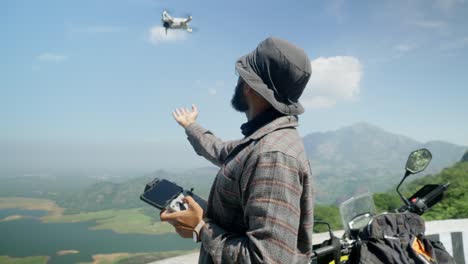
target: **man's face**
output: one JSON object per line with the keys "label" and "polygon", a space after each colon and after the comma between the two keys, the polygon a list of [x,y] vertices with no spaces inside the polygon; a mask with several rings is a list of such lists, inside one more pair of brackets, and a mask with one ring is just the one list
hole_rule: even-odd
{"label": "man's face", "polygon": [[241,112],[245,112],[249,109],[246,98],[244,94],[244,89],[245,83],[240,76],[238,79],[238,83],[235,89],[235,92],[231,100],[232,107],[237,111]]}

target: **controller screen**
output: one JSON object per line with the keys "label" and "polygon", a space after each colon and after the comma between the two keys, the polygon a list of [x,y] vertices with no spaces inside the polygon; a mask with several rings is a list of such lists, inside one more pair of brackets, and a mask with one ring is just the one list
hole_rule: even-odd
{"label": "controller screen", "polygon": [[164,207],[173,199],[184,190],[179,186],[169,181],[165,180],[161,180],[155,187],[144,193],[144,195],[147,199],[152,201],[161,207]]}

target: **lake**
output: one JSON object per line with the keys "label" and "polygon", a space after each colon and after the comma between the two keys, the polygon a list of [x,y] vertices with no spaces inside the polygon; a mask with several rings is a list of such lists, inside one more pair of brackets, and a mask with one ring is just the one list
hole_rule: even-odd
{"label": "lake", "polygon": [[[18,220],[0,222],[0,255],[7,255],[13,257],[18,257],[46,255],[51,257],[49,263],[54,264],[84,262],[91,262],[93,254],[106,254],[122,252],[133,253],[170,251],[175,250],[192,250],[200,247],[189,239],[182,239],[176,234],[154,235],[128,234],[118,234],[108,230],[89,230],[95,224],[92,222],[64,223],[42,223],[40,220],[32,218],[26,218]],[[37,217],[45,214],[47,212],[12,209],[2,209],[0,212],[0,219],[10,215],[24,215]],[[57,256],[56,252],[61,250],[77,250],[81,253],[61,256]]]}
{"label": "lake", "polygon": [[0,212],[0,219],[13,215],[19,215],[35,217],[41,217],[47,215],[49,212],[41,210],[34,210],[14,209],[1,209]]}

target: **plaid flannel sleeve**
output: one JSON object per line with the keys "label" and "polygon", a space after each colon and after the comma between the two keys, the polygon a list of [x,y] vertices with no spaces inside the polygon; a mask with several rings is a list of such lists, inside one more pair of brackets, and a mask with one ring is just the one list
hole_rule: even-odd
{"label": "plaid flannel sleeve", "polygon": [[224,142],[215,136],[213,133],[196,123],[191,123],[185,130],[189,141],[198,155],[202,156],[217,166],[221,166],[224,160],[228,154],[236,145],[240,141],[230,141]]}
{"label": "plaid flannel sleeve", "polygon": [[260,153],[252,163],[244,168],[246,175],[242,175],[241,186],[245,186],[242,196],[244,211],[244,215],[239,216],[248,228],[245,234],[228,233],[215,223],[209,222],[203,227],[201,237],[203,247],[211,256],[215,263],[299,263],[307,261],[307,256],[299,253],[297,249],[297,243],[301,238],[299,232],[301,209],[300,203],[302,191],[298,160],[280,152]]}

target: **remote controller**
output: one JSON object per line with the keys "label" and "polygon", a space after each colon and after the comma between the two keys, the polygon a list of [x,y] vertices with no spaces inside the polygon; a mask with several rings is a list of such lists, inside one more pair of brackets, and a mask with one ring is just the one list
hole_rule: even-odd
{"label": "remote controller", "polygon": [[182,211],[188,209],[188,204],[183,202],[183,198],[185,197],[183,193],[180,193],[176,198],[171,201],[171,202],[167,207],[168,212],[175,212]]}

